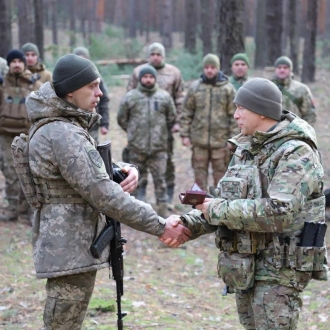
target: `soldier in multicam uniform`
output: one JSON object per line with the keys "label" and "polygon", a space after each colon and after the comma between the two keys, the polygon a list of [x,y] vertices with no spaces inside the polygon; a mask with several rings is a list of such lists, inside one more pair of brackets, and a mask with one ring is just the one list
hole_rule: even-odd
{"label": "soldier in multicam uniform", "polygon": [[315,124],[316,118],[315,106],[314,104],[312,95],[310,90],[308,86],[304,84],[293,79],[293,72],[292,74],[293,65],[291,59],[286,56],[281,56],[276,60],[274,64],[275,70],[275,75],[273,81],[278,87],[282,93],[282,99],[283,109],[287,110],[296,114],[301,118],[307,121],[311,125]]}
{"label": "soldier in multicam uniform", "polygon": [[249,79],[248,75],[248,71],[250,66],[249,59],[246,53],[237,53],[232,57],[231,61],[230,61],[232,74],[229,78],[229,82],[235,87],[236,91]]}
{"label": "soldier in multicam uniform", "polygon": [[41,62],[39,57],[40,55],[38,46],[32,43],[27,43],[22,46],[22,51],[24,54],[26,59],[27,69],[31,71],[31,72],[39,75],[40,76],[40,80],[43,84],[44,83],[48,81],[51,82],[52,80],[52,75],[50,71],[46,69],[46,66],[42,63]]}
{"label": "soldier in multicam uniform", "polygon": [[[176,112],[172,97],[164,90],[159,88],[157,84],[157,71],[151,66],[146,66],[139,71],[139,83],[137,88],[130,91],[126,94],[121,103],[117,118],[119,125],[128,133],[128,156],[129,162],[133,163],[139,167],[141,178],[147,177],[148,169],[152,172],[159,215],[165,217],[167,213],[166,171],[168,143],[170,133],[175,121]],[[145,182],[139,183],[136,194],[137,198],[144,201]]]}
{"label": "soldier in multicam uniform", "polygon": [[[137,87],[139,82],[138,78],[140,70],[149,64],[157,70],[157,82],[160,88],[166,90],[172,97],[175,105],[177,114],[176,121],[171,130],[174,133],[179,131],[179,124],[182,107],[184,86],[182,76],[180,70],[174,66],[165,62],[165,49],[162,44],[155,42],[148,47],[148,63],[139,66],[134,69],[129,81],[127,88],[127,92]],[[173,159],[174,138],[172,134],[169,133],[167,166],[166,173],[166,180],[168,200],[168,207],[171,211],[173,208],[173,198],[175,183],[175,165]],[[144,190],[146,189],[147,183],[147,177],[141,179],[141,188],[144,181]]]}
{"label": "soldier in multicam uniform", "polygon": [[191,84],[185,98],[180,123],[180,133],[183,145],[188,146],[192,145],[192,165],[195,175],[195,181],[202,189],[206,190],[208,174],[209,163],[212,163],[214,183],[216,185],[225,172],[230,159],[229,151],[226,145],[228,139],[238,133],[238,129],[233,116],[235,110],[233,102],[235,91],[234,87],[228,82],[228,78],[220,70],[220,64],[219,59],[216,55],[208,54],[203,58],[203,72],[202,76]]}
{"label": "soldier in multicam uniform", "polygon": [[0,145],[1,169],[5,178],[5,195],[8,205],[4,206],[0,211],[0,221],[17,221],[18,217],[25,221],[30,221],[30,210],[23,193],[13,164],[13,160],[11,152],[11,144],[15,136],[21,133],[28,133],[31,124],[26,111],[25,99],[28,94],[32,91],[39,89],[41,83],[38,77],[25,68],[25,61],[24,54],[19,50],[13,49],[7,55],[7,62],[10,69],[5,76],[2,87],[0,90]]}
{"label": "soldier in multicam uniform", "polygon": [[267,330],[272,329],[296,329],[300,310],[302,303],[300,295],[311,279],[327,280],[326,247],[300,246],[305,221],[324,223],[324,211],[325,199],[322,192],[324,174],[317,148],[317,142],[314,129],[305,121],[287,111],[282,111],[282,101],[281,94],[275,84],[268,80],[260,78],[255,78],[246,82],[238,91],[234,100],[237,107],[235,117],[243,135],[251,136],[250,143],[239,145],[232,159],[225,176],[219,183],[216,189],[209,187],[215,199],[208,198],[194,210],[182,216],[181,220],[192,232],[193,238],[216,230],[216,244],[220,250],[218,266],[219,275],[225,283],[227,292],[236,292],[236,303],[241,324],[247,329]]}
{"label": "soldier in multicam uniform", "polygon": [[[96,108],[96,112],[102,116],[100,122],[95,124],[91,129],[89,133],[98,144],[99,140],[99,127],[100,129],[100,134],[104,135],[108,134],[109,126],[109,101],[110,101],[106,85],[101,76],[100,79],[100,88],[103,94],[100,98],[100,102],[98,104]],[[83,57],[90,60],[90,54],[88,49],[84,47],[80,46],[81,47],[77,47],[73,50],[73,54]]]}
{"label": "soldier in multicam uniform", "polygon": [[91,61],[71,53],[60,58],[56,63],[53,74],[53,86],[48,82],[42,85],[38,92],[33,92],[28,96],[27,103],[28,115],[34,125],[39,125],[29,144],[29,163],[40,207],[34,211],[33,226],[33,254],[37,278],[47,278],[46,290],[47,296],[44,314],[44,329],[81,329],[83,321],[93,289],[97,270],[109,266],[109,247],[105,249],[99,259],[93,258],[89,248],[105,225],[105,220],[99,211],[137,230],[161,237],[174,237],[181,243],[187,240],[189,233],[188,229],[182,226],[178,231],[171,224],[171,217],[166,223],[149,205],[135,199],[128,194],[136,187],[138,178],[137,169],[126,164],[123,170],[129,176],[119,185],[110,180],[101,157],[95,147],[94,141],[88,133],[88,129],[99,120],[99,115],[94,112],[102,92],[99,88],[100,78],[98,70]]}

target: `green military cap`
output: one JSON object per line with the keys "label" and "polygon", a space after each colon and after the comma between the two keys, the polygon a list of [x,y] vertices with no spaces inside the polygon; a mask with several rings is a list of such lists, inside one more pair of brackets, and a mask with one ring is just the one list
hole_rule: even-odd
{"label": "green military cap", "polygon": [[282,56],[278,58],[277,58],[274,64],[275,69],[277,66],[282,64],[283,65],[287,65],[290,69],[291,71],[293,68],[293,64],[290,58],[286,56]]}
{"label": "green military cap", "polygon": [[219,57],[217,55],[213,54],[208,54],[203,58],[202,63],[203,67],[205,67],[208,63],[208,65],[212,65],[220,69],[220,64]]}
{"label": "green military cap", "polygon": [[31,51],[35,53],[35,54],[39,56],[40,55],[39,51],[38,46],[33,43],[25,43],[22,47],[22,49],[21,47],[23,53],[25,54],[26,52]]}
{"label": "green military cap", "polygon": [[234,64],[232,63],[236,61],[236,60],[240,60],[245,62],[249,68],[250,66],[250,64],[249,59],[246,53],[238,53],[234,55],[231,59],[230,64]]}

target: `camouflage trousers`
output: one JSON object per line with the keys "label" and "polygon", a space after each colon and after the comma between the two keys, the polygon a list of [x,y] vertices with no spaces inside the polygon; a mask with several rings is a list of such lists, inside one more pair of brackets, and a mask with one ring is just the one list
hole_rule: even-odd
{"label": "camouflage trousers", "polygon": [[198,186],[204,190],[207,190],[208,186],[208,176],[209,162],[212,165],[214,186],[217,186],[218,182],[222,178],[226,171],[230,160],[230,153],[227,147],[214,149],[210,149],[193,146],[192,149],[192,166],[194,170],[195,177],[195,181],[198,185]]}
{"label": "camouflage trousers", "polygon": [[143,197],[147,184],[148,168],[151,173],[153,178],[156,198],[157,202],[167,202],[166,184],[165,177],[166,173],[167,155],[168,155],[166,151],[157,152],[150,154],[140,153],[134,150],[130,149],[129,152],[129,162],[139,167],[140,176],[138,186],[132,195],[144,201]]}
{"label": "camouflage trousers", "polygon": [[267,330],[274,329],[292,330],[297,329],[297,325],[299,317],[299,312],[302,306],[302,302],[297,289],[285,287],[277,284],[272,284],[265,282],[256,282],[253,291],[245,293],[236,293],[236,301],[240,323],[242,324],[245,329]]}
{"label": "camouflage trousers", "polygon": [[167,190],[168,190],[172,191],[172,195],[173,194],[175,183],[175,166],[173,158],[174,148],[174,138],[172,134],[171,133],[168,142],[168,150],[166,172],[166,182]]}
{"label": "camouflage trousers", "polygon": [[43,316],[44,324],[43,330],[77,330],[81,329],[90,299],[92,295],[94,287],[96,275],[96,271],[95,271],[48,279],[46,285],[47,297]]}
{"label": "camouflage trousers", "polygon": [[19,180],[15,170],[14,165],[13,159],[11,151],[11,145],[14,138],[17,134],[0,134],[0,170],[2,171],[5,178],[5,197],[9,204],[10,209],[23,215],[28,215],[31,211],[24,194],[21,188]]}

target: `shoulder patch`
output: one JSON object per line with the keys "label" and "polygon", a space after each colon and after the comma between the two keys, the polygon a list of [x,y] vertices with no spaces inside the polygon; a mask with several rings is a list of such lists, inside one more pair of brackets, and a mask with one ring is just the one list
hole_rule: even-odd
{"label": "shoulder patch", "polygon": [[98,151],[94,149],[92,149],[88,151],[88,154],[90,158],[94,165],[98,167],[99,168],[101,168],[102,164],[102,159]]}

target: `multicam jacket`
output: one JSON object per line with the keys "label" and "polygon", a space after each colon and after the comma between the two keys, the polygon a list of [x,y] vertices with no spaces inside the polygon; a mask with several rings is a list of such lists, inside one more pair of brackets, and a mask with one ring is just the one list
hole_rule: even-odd
{"label": "multicam jacket", "polygon": [[0,57],[0,80],[1,78],[3,79],[9,68],[8,67],[7,62],[4,58]]}
{"label": "multicam jacket", "polygon": [[134,149],[140,153],[150,154],[161,151],[167,151],[168,147],[168,141],[169,133],[174,123],[176,113],[172,98],[165,90],[159,88],[155,85],[154,91],[148,91],[139,84],[137,89],[132,90],[127,93],[122,100],[117,118],[119,125],[127,132],[128,138],[128,145],[129,149]]}
{"label": "multicam jacket", "polygon": [[249,80],[249,77],[247,76],[241,77],[239,78],[232,75],[233,76],[229,76],[229,79],[228,77],[230,83],[235,87],[236,91],[248,80]]}
{"label": "multicam jacket", "polygon": [[41,120],[55,120],[40,127],[31,139],[29,146],[29,163],[36,186],[41,207],[35,210],[33,220],[33,252],[37,278],[48,278],[85,272],[100,269],[108,266],[109,249],[106,248],[99,259],[94,259],[90,251],[90,246],[105,225],[105,220],[100,212],[121,222],[133,228],[158,236],[164,232],[164,220],[158,216],[151,206],[135,199],[123,191],[119,185],[109,179],[105,166],[87,131],[99,118],[98,114],[75,108],[61,99],[57,97],[49,82],[42,85],[38,92],[33,92],[28,96],[27,103],[28,115],[32,122],[36,123]]}
{"label": "multicam jacket", "polygon": [[316,118],[315,106],[314,104],[312,95],[310,90],[308,86],[295,80],[291,77],[281,80],[274,78],[272,81],[278,86],[282,93],[282,101],[283,109],[292,112],[296,114],[301,118],[307,121],[311,125],[315,124]]}
{"label": "multicam jacket", "polygon": [[27,68],[33,73],[35,73],[39,75],[40,77],[40,81],[43,83],[47,82],[48,80],[51,84],[52,80],[52,75],[50,71],[46,69],[45,65],[41,63],[38,63],[33,66],[28,66]]}
{"label": "multicam jacket", "polygon": [[[210,204],[208,210],[209,220],[202,219],[200,211],[195,210],[183,216],[188,227],[192,230],[194,237],[216,230],[222,224],[235,231],[246,231],[254,233],[265,233],[271,237],[275,234],[299,236],[304,225],[304,221],[324,221],[324,198],[322,192],[324,174],[317,150],[317,142],[315,132],[312,127],[303,120],[287,112],[274,130],[267,132],[256,132],[251,139],[251,143],[244,143],[239,145],[229,165],[228,170],[235,165],[256,165],[259,171],[262,197],[253,199],[237,199],[231,201],[221,198],[221,192]],[[274,248],[271,238],[268,242],[259,240],[257,248],[257,256],[264,256],[257,259],[255,276],[255,280],[267,281],[302,290],[308,283],[311,277],[311,272],[299,272],[292,268],[276,268],[272,263],[272,257],[271,252]],[[258,182],[258,178],[252,178],[253,181]]]}
{"label": "multicam jacket", "polygon": [[[180,70],[176,67],[170,64],[166,63],[163,67],[159,68],[155,68],[157,71],[157,83],[160,88],[166,90],[170,95],[173,99],[176,109],[177,117],[175,122],[179,122],[180,116],[181,114],[184,95],[183,93],[184,87],[182,76]],[[144,67],[150,64],[143,64],[138,66],[134,69],[127,86],[127,91],[137,88],[138,84],[138,77],[139,73]]]}
{"label": "multicam jacket", "polygon": [[3,85],[0,89],[0,134],[13,134],[28,133],[31,123],[28,119],[25,102],[28,94],[32,91],[38,90],[41,85],[42,84],[37,76],[28,70],[24,70],[22,73],[15,74],[8,71],[4,79]]}
{"label": "multicam jacket", "polygon": [[198,146],[204,148],[218,148],[225,147],[228,139],[239,132],[234,116],[235,108],[233,101],[235,94],[235,88],[228,82],[228,78],[219,71],[218,80],[215,85],[211,84],[207,84],[203,82],[203,78],[198,79],[192,83],[185,98],[180,123],[180,133],[181,137],[190,137],[192,145]]}

